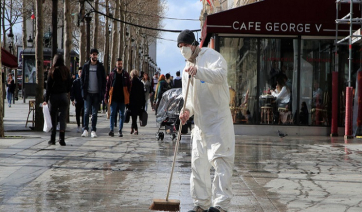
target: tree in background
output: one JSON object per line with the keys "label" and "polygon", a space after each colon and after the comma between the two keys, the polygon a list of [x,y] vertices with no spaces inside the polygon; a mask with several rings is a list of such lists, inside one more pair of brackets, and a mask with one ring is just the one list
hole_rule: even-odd
{"label": "tree in background", "polygon": [[43,10],[42,6],[43,4],[43,0],[36,0],[36,29],[37,27],[35,40],[36,42],[36,47],[35,51],[36,51],[35,57],[37,74],[36,81],[36,94],[35,101],[36,99],[35,110],[35,130],[38,131],[42,131],[43,129],[44,121],[42,109],[43,108],[38,105],[41,105],[44,101],[43,95],[44,91],[44,69],[43,60],[44,62],[43,53]]}

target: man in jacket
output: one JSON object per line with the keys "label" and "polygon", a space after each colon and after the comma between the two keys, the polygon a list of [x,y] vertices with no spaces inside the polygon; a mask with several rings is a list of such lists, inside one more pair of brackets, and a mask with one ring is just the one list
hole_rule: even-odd
{"label": "man in jacket", "polygon": [[173,88],[182,88],[182,78],[180,76],[180,71],[177,71],[176,73],[176,77],[173,81]]}
{"label": "man in jacket", "polygon": [[[229,107],[229,89],[227,81],[227,63],[221,54],[210,48],[199,48],[193,32],[184,29],[179,35],[177,39],[177,45],[183,55],[187,61],[182,77],[182,85],[183,95],[185,98],[189,75],[192,75],[188,94],[185,112],[181,112],[179,117],[183,125],[193,114],[195,126],[192,133],[192,148],[191,165],[192,171],[190,180],[191,194],[195,208],[189,212],[202,212],[209,207],[208,212],[225,212],[229,207],[232,196],[232,186],[231,182],[234,164],[235,146],[235,139],[233,123]],[[214,179],[212,184],[210,178],[210,169],[212,165],[215,170]]]}
{"label": "man in jacket", "polygon": [[[80,80],[82,69],[82,67],[79,67],[78,76],[78,78],[73,81],[70,96],[70,98],[72,102],[72,105],[75,106],[76,114],[76,120],[78,128],[77,129],[78,134],[80,131],[80,120],[82,123],[82,128],[84,128],[83,116],[84,112],[84,102],[81,93],[81,84]],[[82,117],[81,119],[79,118]]]}
{"label": "man in jacket", "polygon": [[104,65],[97,60],[98,54],[98,49],[91,49],[90,54],[90,60],[83,65],[81,79],[81,86],[82,96],[84,100],[84,129],[82,137],[87,137],[89,128],[89,114],[92,109],[92,118],[91,135],[92,139],[97,137],[96,131],[97,117],[99,106],[104,95],[105,91],[106,81]]}
{"label": "man in jacket", "polygon": [[152,93],[150,90],[150,98],[151,106],[153,111],[155,110],[155,106],[156,106],[154,103],[154,99],[157,86],[159,77],[159,72],[156,71],[154,74],[153,78],[152,79],[151,83]]}
{"label": "man in jacket", "polygon": [[119,137],[123,137],[122,131],[123,127],[124,119],[125,107],[129,102],[129,98],[131,86],[130,78],[128,73],[123,69],[123,64],[122,59],[118,58],[116,64],[116,68],[110,73],[109,78],[106,85],[106,91],[104,97],[104,101],[110,105],[111,114],[110,117],[110,129],[109,136],[114,137],[114,127],[116,115],[118,109],[120,115],[118,135]]}

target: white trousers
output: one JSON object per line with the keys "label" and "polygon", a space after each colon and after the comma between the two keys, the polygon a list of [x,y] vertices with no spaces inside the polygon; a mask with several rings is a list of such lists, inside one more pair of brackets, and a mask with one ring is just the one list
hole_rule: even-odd
{"label": "white trousers", "polygon": [[[202,145],[202,141],[197,139],[195,135],[193,138],[192,152],[191,165],[192,171],[190,179],[191,194],[195,206],[199,206],[204,209],[207,209],[212,206],[220,206],[223,210],[228,210],[232,196],[232,186],[231,182],[233,170],[233,158],[231,159],[223,157],[218,157],[211,161],[208,158],[208,151],[212,151],[207,149],[206,145]],[[215,171],[213,182],[211,184],[211,180],[210,171],[211,167],[214,167]]]}

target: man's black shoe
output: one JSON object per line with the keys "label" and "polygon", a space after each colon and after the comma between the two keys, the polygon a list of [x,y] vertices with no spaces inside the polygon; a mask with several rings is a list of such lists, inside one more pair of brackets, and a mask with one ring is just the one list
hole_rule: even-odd
{"label": "man's black shoe", "polygon": [[119,137],[123,137],[123,135],[121,131],[119,131],[118,134]]}
{"label": "man's black shoe", "polygon": [[56,144],[55,141],[49,140],[48,143],[50,145],[55,145]]}
{"label": "man's black shoe", "polygon": [[59,144],[62,146],[66,146],[66,144],[64,140],[59,140]]}
{"label": "man's black shoe", "polygon": [[208,211],[209,212],[228,212],[226,211],[221,208],[222,207],[217,206],[215,207],[210,207]]}
{"label": "man's black shoe", "polygon": [[109,136],[113,137],[114,136],[114,132],[112,131],[110,131],[109,134]]}

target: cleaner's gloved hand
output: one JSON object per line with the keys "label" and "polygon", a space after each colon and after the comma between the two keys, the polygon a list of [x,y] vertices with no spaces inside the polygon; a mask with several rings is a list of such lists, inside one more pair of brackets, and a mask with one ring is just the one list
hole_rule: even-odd
{"label": "cleaner's gloved hand", "polygon": [[195,76],[197,73],[197,67],[195,66],[191,66],[188,68],[184,70],[190,74],[188,75]]}
{"label": "cleaner's gloved hand", "polygon": [[181,111],[180,116],[179,114],[179,118],[180,120],[182,125],[185,125],[187,121],[190,117],[190,111],[187,109],[184,110],[186,111]]}

